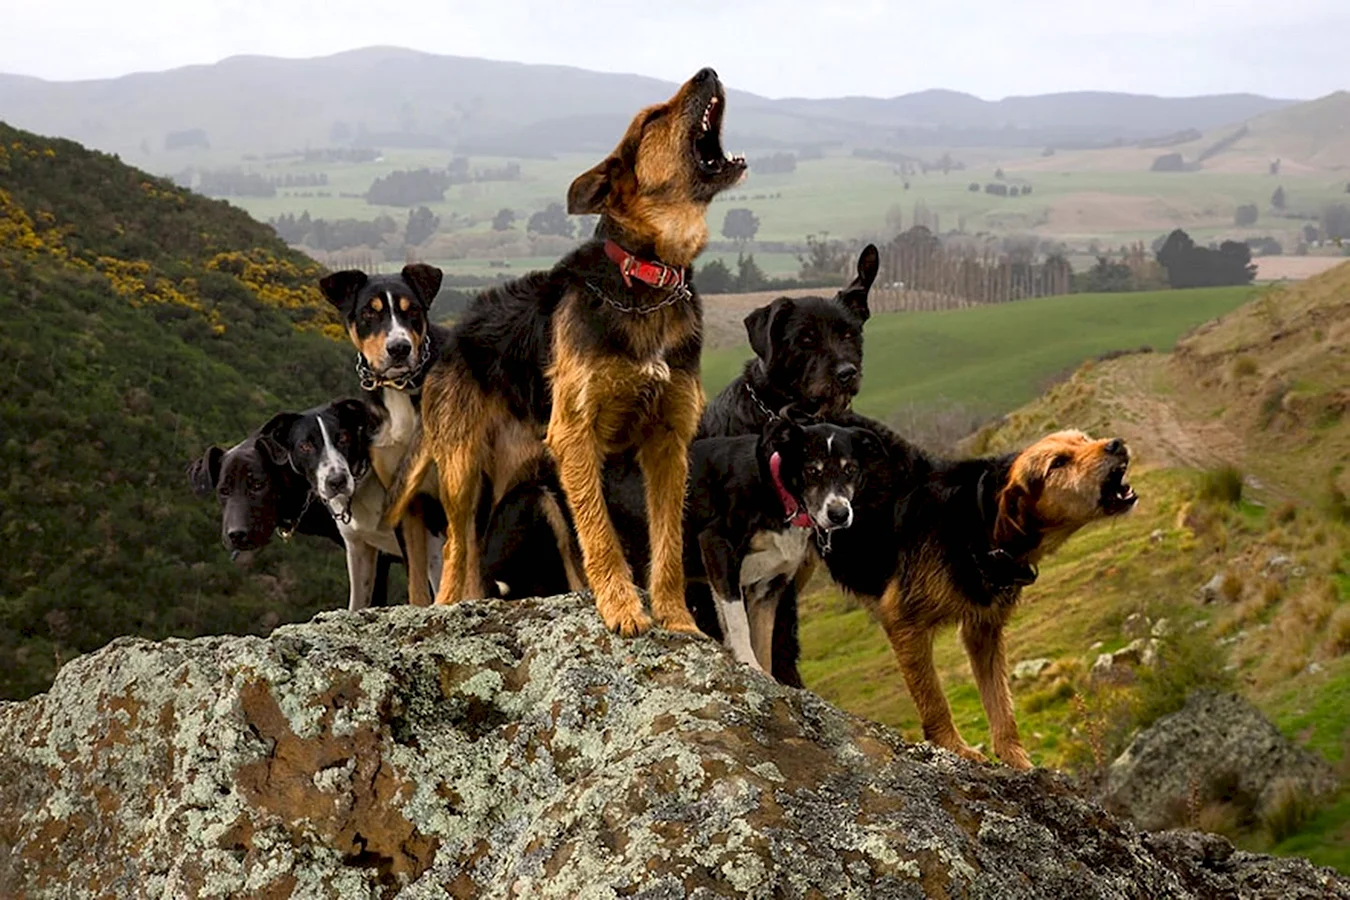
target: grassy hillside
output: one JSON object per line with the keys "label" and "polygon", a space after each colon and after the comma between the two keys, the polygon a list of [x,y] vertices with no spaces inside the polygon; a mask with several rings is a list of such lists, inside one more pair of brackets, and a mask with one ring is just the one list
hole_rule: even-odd
{"label": "grassy hillside", "polygon": [[154,637],[265,630],[279,621],[306,618],[344,594],[340,555],[304,540],[266,549],[250,566],[233,566],[220,546],[216,505],[190,494],[184,468],[209,443],[231,444],[279,409],[299,407],[355,390],[347,347],[321,332],[339,328],[314,286],[318,268],[237,209],[190,194],[104,155],[0,126],[0,418],[0,545],[0,698],[24,697],[45,687],[60,662],[126,633]]}
{"label": "grassy hillside", "polygon": [[[1125,745],[1131,730],[1178,706],[1188,689],[1208,685],[1235,687],[1259,704],[1289,736],[1341,766],[1350,757],[1350,502],[1350,416],[1350,264],[1293,287],[1270,291],[1186,338],[1171,356],[1139,355],[1083,366],[1073,377],[974,437],[969,448],[978,452],[1014,448],[1053,428],[1076,427],[1125,437],[1135,450],[1140,507],[1128,517],[1084,530],[1046,563],[1010,628],[1010,661],[1047,657],[1053,664],[1040,678],[1015,683],[1014,693],[1024,738],[1037,763],[1070,767],[1092,778]],[[806,599],[802,635],[806,684],[845,707],[918,735],[917,718],[881,632],[864,611],[832,590],[820,589]],[[1350,800],[1337,803],[1306,818],[1239,829],[1241,807],[1206,796],[1184,824],[1228,832],[1244,845],[1302,854],[1350,872]],[[1170,626],[1158,666],[1122,688],[1094,685],[1087,673],[1098,653],[1119,648],[1141,633],[1148,634],[1150,623],[1164,617]],[[952,633],[938,640],[937,657],[957,721],[969,740],[987,742],[987,726],[963,655]],[[1198,590],[1220,572],[1219,599],[1204,605]],[[878,355],[868,343],[869,378]]]}
{"label": "grassy hillside", "polygon": [[[1237,307],[1259,293],[1255,288],[1241,287],[1124,294],[1069,295],[947,312],[878,314],[866,326],[864,386],[855,406],[864,413],[886,419],[904,408],[962,407],[976,418],[1002,414],[1038,396],[1051,381],[1068,373],[1082,361],[1111,351],[1132,350],[1145,346],[1166,352],[1184,332]],[[704,383],[711,396],[737,374],[750,353],[747,345],[708,351],[703,360]]]}

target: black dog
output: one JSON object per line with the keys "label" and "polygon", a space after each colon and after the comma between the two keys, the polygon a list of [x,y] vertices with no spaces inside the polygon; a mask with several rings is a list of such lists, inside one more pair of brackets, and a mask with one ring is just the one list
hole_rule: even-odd
{"label": "black dog", "polygon": [[[784,417],[775,417],[760,435],[701,439],[692,444],[684,542],[686,579],[709,584],[715,603],[718,630],[737,659],[759,669],[773,671],[775,620],[783,587],[800,577],[815,539],[828,546],[836,531],[848,528],[853,522],[852,504],[865,469],[880,465],[881,442],[867,431],[817,423],[804,428]],[[778,667],[790,677],[796,673],[795,660],[790,668]],[[713,622],[699,621],[701,629],[712,631]]]}
{"label": "black dog", "polygon": [[[848,410],[861,385],[862,371],[863,327],[870,315],[868,299],[880,265],[876,246],[868,244],[858,256],[855,279],[831,299],[821,297],[781,298],[752,312],[744,321],[754,356],[739,375],[711,401],[702,416],[698,437],[759,435],[773,417],[773,411],[790,405],[795,411],[825,421],[838,421]],[[779,611],[775,618],[774,676],[787,685],[802,686],[796,663],[800,653],[797,629],[797,593],[814,572],[814,557],[808,557],[798,578],[779,585]],[[687,591],[687,599],[699,622],[709,621],[714,605],[704,585],[694,584]]]}
{"label": "black dog", "polygon": [[744,323],[755,357],[747,362],[741,375],[728,384],[707,407],[701,418],[698,438],[760,433],[776,411],[790,405],[801,414],[830,420],[847,411],[860,388],[862,375],[863,326],[869,317],[868,297],[880,264],[876,246],[868,245],[858,257],[856,278],[832,299],[821,297],[781,298],[748,314]]}
{"label": "black dog", "polygon": [[[385,492],[370,470],[370,445],[373,426],[377,423],[370,408],[361,400],[343,399],[299,413],[280,413],[259,430],[258,447],[275,465],[288,467],[304,476],[317,500],[334,518],[346,549],[350,589],[348,609],[357,610],[370,606],[379,566],[387,567],[390,560],[403,558],[394,530],[380,526]],[[434,553],[436,566],[430,577],[439,575],[439,557]]]}
{"label": "black dog", "polygon": [[[200,497],[216,496],[221,506],[221,535],[224,546],[235,558],[240,553],[262,549],[278,531],[285,539],[294,533],[326,538],[342,547],[343,539],[333,518],[321,504],[315,503],[308,480],[289,466],[278,464],[259,447],[260,430],[227,450],[212,445],[188,469],[189,484]],[[384,603],[388,573],[388,560],[381,559],[377,570],[373,593],[377,603]]]}
{"label": "black dog", "polygon": [[[429,311],[438,293],[443,277],[441,270],[427,264],[409,264],[397,275],[370,275],[355,269],[335,272],[320,280],[321,290],[342,316],[352,342],[358,351],[356,368],[375,420],[370,439],[372,465],[380,484],[388,489],[412,443],[420,423],[422,386],[427,372],[440,357],[449,341],[450,330],[430,322]],[[425,527],[408,529],[402,536],[412,559],[427,559],[427,535],[444,533],[444,514],[429,496],[420,500],[410,514]],[[411,601],[424,606],[431,600],[419,578],[409,579]]]}

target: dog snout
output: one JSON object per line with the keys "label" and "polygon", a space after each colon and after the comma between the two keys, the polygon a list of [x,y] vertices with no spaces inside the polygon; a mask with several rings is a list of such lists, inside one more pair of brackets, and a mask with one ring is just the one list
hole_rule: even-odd
{"label": "dog snout", "polygon": [[838,527],[846,527],[851,524],[852,514],[851,506],[847,500],[839,499],[832,499],[827,503],[826,512],[827,518],[831,526]]}
{"label": "dog snout", "polygon": [[715,70],[710,67],[704,67],[694,75],[692,80],[697,83],[701,84],[710,80],[716,80],[718,76]]}
{"label": "dog snout", "polygon": [[249,549],[249,535],[247,530],[243,529],[232,529],[227,532],[226,538],[230,547],[235,550],[245,550]]}
{"label": "dog snout", "polygon": [[335,472],[327,476],[325,480],[325,487],[328,498],[335,497],[347,492],[348,483],[347,474],[340,472]]}
{"label": "dog snout", "polygon": [[1104,448],[1106,453],[1112,455],[1120,457],[1128,457],[1128,450],[1125,443],[1120,439],[1116,438],[1109,441]]}
{"label": "dog snout", "polygon": [[402,362],[407,360],[411,353],[411,343],[407,341],[391,341],[386,344],[386,352],[390,359],[395,362]]}
{"label": "dog snout", "polygon": [[836,379],[842,386],[851,387],[856,385],[859,379],[859,368],[855,365],[851,363],[844,363],[837,368],[835,372]]}

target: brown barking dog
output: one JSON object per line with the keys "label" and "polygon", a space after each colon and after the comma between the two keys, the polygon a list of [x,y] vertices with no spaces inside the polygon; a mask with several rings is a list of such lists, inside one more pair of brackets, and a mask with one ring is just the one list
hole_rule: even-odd
{"label": "brown barking dog", "polygon": [[965,743],[955,726],[933,664],[931,644],[941,626],[958,623],[990,727],[994,752],[1011,767],[1030,768],[1031,762],[1020,742],[1009,689],[1003,632],[1024,586],[1035,580],[1037,563],[1082,527],[1098,519],[1126,513],[1138,500],[1125,479],[1130,454],[1122,440],[1094,440],[1077,430],[1052,433],[1014,455],[952,462],[932,460],[876,422],[857,417],[849,423],[871,428],[881,436],[890,454],[884,466],[868,467],[865,489],[855,496],[853,526],[836,533],[825,561],[834,580],[848,591],[868,599],[888,637],[920,716],[926,740],[972,759],[984,758]]}
{"label": "brown barking dog", "polygon": [[[650,627],[602,495],[602,468],[608,455],[633,450],[644,476],[649,514],[652,611],[660,624],[677,631],[698,632],[683,600],[682,515],[689,447],[704,404],[699,377],[703,311],[689,281],[690,266],[707,241],[706,209],[716,194],[740,180],[747,168],[742,157],[726,157],[719,138],[726,96],[715,72],[704,68],[668,101],[639,112],[612,155],[576,179],[567,193],[570,214],[599,214],[596,236],[546,272],[537,272],[481,295],[453,331],[445,353],[426,379],[420,437],[399,478],[386,519],[399,520],[434,465],[448,524],[438,604],[481,595],[473,521],[481,480],[487,477],[495,503],[548,446],[574,519],[585,577],[607,627],[626,635],[637,635]],[[565,558],[576,560],[562,515],[541,496]]]}

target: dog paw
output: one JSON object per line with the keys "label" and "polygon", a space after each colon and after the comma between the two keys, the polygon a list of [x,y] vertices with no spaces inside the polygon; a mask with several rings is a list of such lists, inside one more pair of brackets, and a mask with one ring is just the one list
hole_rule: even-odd
{"label": "dog paw", "polygon": [[1034,766],[1027,752],[1019,745],[996,751],[1001,761],[1010,767],[1019,770],[1024,771],[1031,770]]}
{"label": "dog paw", "polygon": [[604,621],[609,630],[624,637],[636,637],[650,630],[653,625],[653,621],[642,609],[641,605],[635,605],[619,608],[601,608],[601,614]]}
{"label": "dog paw", "polygon": [[670,631],[687,635],[697,638],[708,639],[707,635],[699,629],[691,616],[687,612],[682,616],[661,617],[657,623],[663,628]]}
{"label": "dog paw", "polygon": [[950,748],[959,755],[968,760],[979,763],[988,763],[989,759],[981,752],[963,743],[956,747]]}

